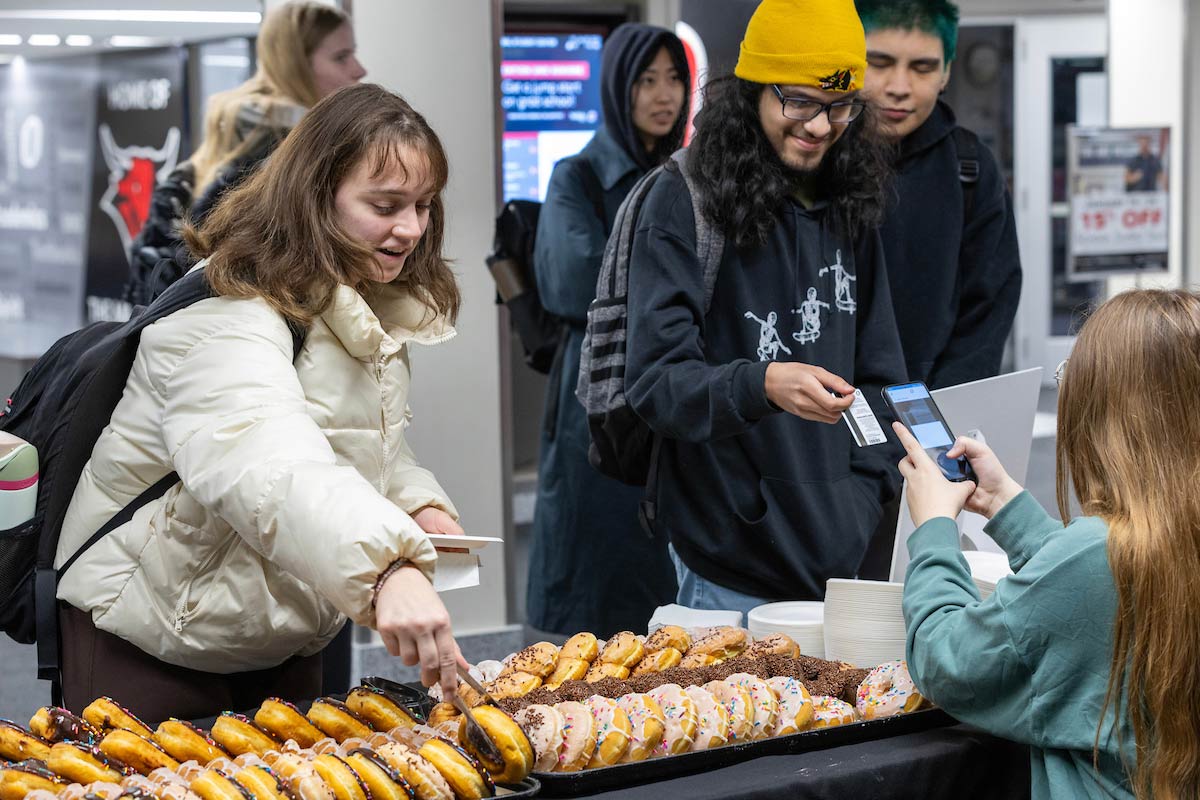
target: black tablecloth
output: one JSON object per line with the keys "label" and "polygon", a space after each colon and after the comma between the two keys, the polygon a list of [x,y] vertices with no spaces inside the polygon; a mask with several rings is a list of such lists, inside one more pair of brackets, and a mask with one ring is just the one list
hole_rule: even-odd
{"label": "black tablecloth", "polygon": [[[953,799],[1006,800],[1030,797],[1029,748],[1002,740],[962,724],[907,735],[793,755],[763,757],[724,768],[638,786],[585,796],[628,800],[774,800],[778,798],[846,798],[850,800]],[[554,797],[544,786],[541,797]]]}

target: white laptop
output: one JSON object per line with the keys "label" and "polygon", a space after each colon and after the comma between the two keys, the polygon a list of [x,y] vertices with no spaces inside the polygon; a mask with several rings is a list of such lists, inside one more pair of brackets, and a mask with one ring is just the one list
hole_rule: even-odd
{"label": "white laptop", "polygon": [[[936,390],[930,392],[955,435],[975,435],[976,431],[995,453],[1009,474],[1024,486],[1028,466],[1041,383],[1042,367],[1030,369]],[[906,487],[903,487],[890,575],[891,581],[903,581],[909,560],[906,541],[915,529],[908,510]],[[963,550],[1002,552],[998,545],[982,531],[986,521],[982,516],[964,511],[958,518]]]}

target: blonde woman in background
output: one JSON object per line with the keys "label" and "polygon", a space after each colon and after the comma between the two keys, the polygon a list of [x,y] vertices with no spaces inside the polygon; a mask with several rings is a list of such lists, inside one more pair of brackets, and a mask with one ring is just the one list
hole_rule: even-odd
{"label": "blonde woman in background", "polygon": [[135,304],[146,304],[182,275],[184,265],[174,258],[181,242],[179,230],[184,219],[201,220],[225,192],[257,167],[296,124],[310,107],[337,89],[357,83],[367,74],[357,59],[354,36],[349,17],[340,9],[312,0],[298,0],[277,7],[266,15],[256,42],[257,70],[254,76],[237,88],[214,95],[207,104],[203,139],[188,160],[171,173],[154,191],[149,218],[130,248],[130,277],[125,290],[125,300]]}
{"label": "blonde woman in background", "polygon": [[[901,464],[916,530],[907,542],[911,557],[904,592],[909,667],[920,690],[956,718],[1031,747],[1032,798],[1200,798],[1200,591],[1200,497],[1195,490],[1200,470],[1200,295],[1185,291],[1142,290],[1122,293],[1101,306],[1083,326],[1070,359],[1060,369],[1057,440],[1057,497],[1060,516],[1068,520],[1072,488],[1084,515],[1064,524],[1052,518],[1007,475],[993,453],[983,444],[961,438],[948,455],[967,455],[979,482],[950,483],[902,425],[895,426],[909,454]],[[1007,553],[1014,572],[982,603],[960,549],[955,517],[963,507],[989,518],[986,530]]]}

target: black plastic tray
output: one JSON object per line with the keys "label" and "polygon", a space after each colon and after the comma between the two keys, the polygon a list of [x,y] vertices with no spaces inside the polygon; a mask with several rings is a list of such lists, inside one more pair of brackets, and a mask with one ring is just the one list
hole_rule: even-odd
{"label": "black plastic tray", "polygon": [[497,784],[497,790],[496,797],[511,798],[533,797],[537,795],[541,789],[541,785],[538,779],[531,776],[526,778],[518,784]]}
{"label": "black plastic tray", "polygon": [[794,754],[919,732],[958,723],[944,711],[935,708],[878,720],[807,731],[785,736],[740,743],[709,750],[682,754],[570,773],[533,773],[542,785],[543,798],[563,798],[628,787],[719,768],[765,756]]}

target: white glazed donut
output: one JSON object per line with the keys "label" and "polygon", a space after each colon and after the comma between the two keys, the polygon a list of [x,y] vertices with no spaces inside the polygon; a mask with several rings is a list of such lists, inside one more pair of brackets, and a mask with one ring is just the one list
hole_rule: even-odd
{"label": "white glazed donut", "polygon": [[878,666],[870,672],[860,685],[857,692],[856,710],[863,719],[872,720],[914,711],[919,708],[924,699],[915,686],[907,669],[906,663],[902,660],[886,662]]}

